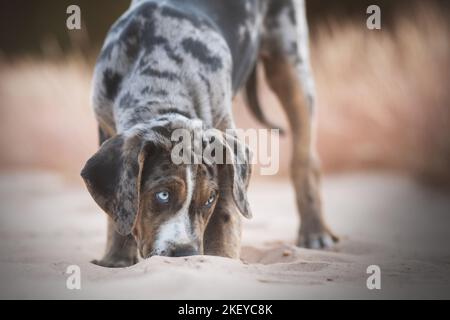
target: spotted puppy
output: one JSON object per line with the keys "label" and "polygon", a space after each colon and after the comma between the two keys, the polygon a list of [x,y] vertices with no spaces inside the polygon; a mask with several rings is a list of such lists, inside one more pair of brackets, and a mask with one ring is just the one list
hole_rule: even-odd
{"label": "spotted puppy", "polygon": [[247,217],[251,216],[246,194],[250,174],[249,151],[240,143],[230,153],[237,161],[232,164],[175,164],[170,157],[174,143],[170,137],[176,128],[194,132],[213,128],[226,150],[231,151],[226,141],[220,139],[226,130],[234,127],[231,108],[233,98],[240,88],[245,86],[250,109],[261,122],[270,125],[260,109],[257,96],[256,67],[259,60],[263,63],[269,85],[280,100],[289,120],[293,138],[292,174],[301,221],[297,245],[316,248],[329,246],[337,240],[323,222],[319,189],[319,173],[313,145],[313,119],[314,91],[308,57],[308,33],[303,0],[134,0],[129,8],[110,29],[95,68],[92,100],[99,127],[100,149],[85,165],[82,174],[88,189],[95,201],[109,215],[106,255],[95,264],[110,267],[123,267],[137,263],[137,252],[144,258],[154,255],[177,256],[204,254],[239,258],[242,218],[236,211]]}

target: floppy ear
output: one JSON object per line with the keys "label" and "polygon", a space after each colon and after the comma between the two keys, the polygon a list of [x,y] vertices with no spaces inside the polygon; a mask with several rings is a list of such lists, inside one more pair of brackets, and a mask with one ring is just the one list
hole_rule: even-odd
{"label": "floppy ear", "polygon": [[251,174],[251,153],[248,147],[239,141],[237,138],[226,135],[224,143],[226,156],[226,161],[224,165],[228,171],[227,180],[227,184],[232,186],[232,191],[233,199],[238,209],[243,216],[249,219],[253,216],[247,198],[247,190]]}
{"label": "floppy ear", "polygon": [[139,201],[140,178],[146,153],[144,149],[145,140],[139,135],[137,135],[127,138],[120,134],[103,143],[98,152],[88,160],[81,174],[90,193],[98,205],[115,221],[115,225],[118,232],[123,235],[128,235],[131,231],[133,227],[138,209]]}

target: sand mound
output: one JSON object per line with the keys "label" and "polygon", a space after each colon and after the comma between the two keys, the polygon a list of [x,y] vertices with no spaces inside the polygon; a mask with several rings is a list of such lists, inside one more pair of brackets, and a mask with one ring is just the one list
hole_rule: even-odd
{"label": "sand mound", "polygon": [[[198,256],[182,258],[153,257],[129,268],[109,269],[90,264],[90,260],[102,256],[105,239],[105,219],[82,186],[68,183],[58,176],[42,173],[2,174],[0,181],[1,214],[0,233],[0,298],[60,298],[67,299],[86,298],[189,299],[212,298],[241,299],[276,298],[298,299],[303,298],[415,298],[450,297],[449,211],[450,203],[448,196],[424,189],[404,178],[388,176],[353,175],[325,179],[324,192],[327,216],[331,226],[342,238],[340,244],[330,251],[306,250],[293,246],[297,224],[293,195],[288,182],[256,182],[251,186],[250,197],[255,218],[245,222],[241,261],[209,256]],[[366,286],[366,268],[373,264],[379,265],[382,272],[382,290],[368,290]],[[81,270],[81,290],[68,290],[66,286],[68,265],[78,265]]]}

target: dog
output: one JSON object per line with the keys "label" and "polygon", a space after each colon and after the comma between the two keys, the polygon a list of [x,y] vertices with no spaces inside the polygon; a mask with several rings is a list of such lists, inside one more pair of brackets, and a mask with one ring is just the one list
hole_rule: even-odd
{"label": "dog", "polygon": [[[224,138],[226,130],[235,128],[231,109],[233,98],[244,87],[250,109],[256,118],[267,126],[273,126],[261,110],[257,94],[257,64],[263,65],[269,86],[278,97],[287,116],[293,137],[291,171],[301,223],[296,245],[311,248],[327,248],[338,240],[325,223],[322,213],[319,186],[320,174],[317,156],[314,150],[314,82],[311,74],[308,47],[308,31],[304,0],[134,0],[127,11],[117,20],[108,33],[94,69],[92,102],[98,124],[100,148],[87,162],[81,174],[92,197],[109,217],[106,252],[103,258],[92,263],[107,267],[126,267],[138,262],[138,252],[142,258],[158,255],[175,257],[202,254],[240,258],[241,216],[249,218],[251,214],[246,193],[251,173],[250,153],[246,145],[237,141],[231,149]],[[209,163],[175,164],[171,158],[171,149],[175,146],[171,136],[178,129],[194,131],[214,129],[214,138],[204,142],[219,141],[227,154],[237,160],[230,164]]]}

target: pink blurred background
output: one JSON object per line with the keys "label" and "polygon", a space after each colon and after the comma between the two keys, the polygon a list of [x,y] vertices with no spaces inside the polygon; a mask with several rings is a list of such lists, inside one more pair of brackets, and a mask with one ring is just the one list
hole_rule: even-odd
{"label": "pink blurred background", "polygon": [[[318,108],[318,148],[324,171],[329,173],[353,170],[391,170],[414,176],[422,181],[436,185],[448,185],[450,180],[450,95],[448,85],[450,81],[450,30],[448,17],[437,7],[421,3],[406,11],[397,11],[394,20],[380,30],[371,31],[366,28],[364,19],[328,19],[313,26],[311,40],[313,68],[317,84]],[[82,32],[71,35],[72,49],[68,52],[63,50],[58,42],[50,37],[42,41],[40,54],[0,55],[0,171],[37,169],[56,170],[70,177],[77,177],[81,167],[97,148],[97,129],[89,100],[92,71],[98,47],[88,53],[83,49],[90,38]],[[263,82],[260,93],[265,111],[273,121],[287,127],[286,121],[276,99]],[[240,128],[260,128],[250,115],[240,95],[235,102],[235,117]],[[286,177],[290,148],[289,134],[281,139],[281,167],[278,177]]]}

